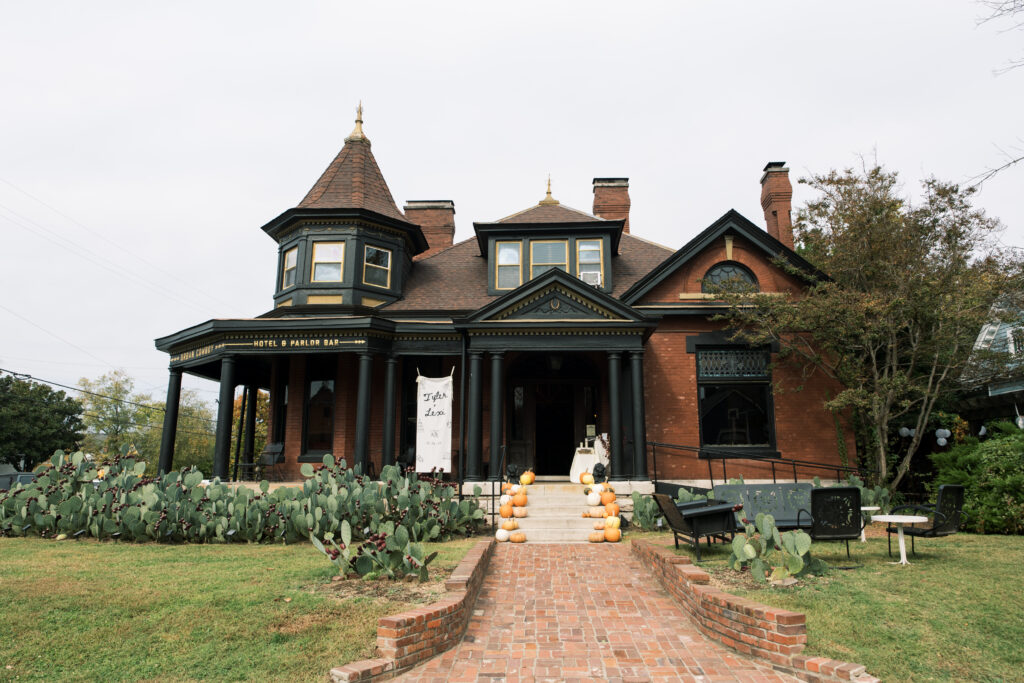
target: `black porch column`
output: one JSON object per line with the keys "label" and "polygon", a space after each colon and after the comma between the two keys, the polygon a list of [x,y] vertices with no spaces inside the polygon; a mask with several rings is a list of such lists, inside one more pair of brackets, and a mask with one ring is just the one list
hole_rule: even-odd
{"label": "black porch column", "polygon": [[616,480],[628,480],[627,469],[627,463],[631,463],[631,457],[625,457],[622,446],[621,406],[620,401],[621,352],[608,352],[608,379],[610,426],[609,432],[611,479]]}
{"label": "black porch column", "polygon": [[[253,463],[254,456],[255,436],[255,425],[258,403],[259,387],[253,384],[247,386],[248,401],[246,404],[246,414],[244,420],[244,444],[242,458],[242,463],[249,465]],[[247,469],[246,472],[251,471]]]}
{"label": "black porch column", "polygon": [[229,472],[230,442],[232,427],[233,406],[235,385],[234,381],[235,361],[234,357],[228,356],[221,361],[220,386],[214,460],[214,469],[213,476],[226,481]]}
{"label": "black porch column", "polygon": [[159,474],[167,473],[172,469],[178,419],[182,373],[181,369],[170,369],[169,380],[165,408],[165,412],[158,466]]}
{"label": "black porch column", "polygon": [[638,480],[647,478],[646,465],[645,405],[643,379],[643,351],[634,351],[630,353],[631,370],[632,416],[633,422],[632,429],[634,441],[633,456],[633,478]]}
{"label": "black porch column", "polygon": [[388,355],[385,362],[385,399],[382,444],[382,466],[393,465],[395,461],[394,455],[395,447],[395,421],[396,417],[395,402],[397,367],[398,358],[394,355]]}
{"label": "black porch column", "polygon": [[468,449],[465,474],[466,481],[480,481],[482,477],[482,351],[470,351],[470,368],[469,377],[470,383],[468,395]]}
{"label": "black porch column", "polygon": [[368,352],[360,352],[359,357],[359,369],[356,416],[356,426],[354,444],[354,465],[361,465],[361,471],[365,474],[367,470],[368,460],[368,446],[370,411],[372,368],[373,355]]}
{"label": "black porch column", "polygon": [[491,387],[490,456],[489,479],[496,481],[502,478],[502,472],[500,471],[503,415],[503,352],[491,352]]}

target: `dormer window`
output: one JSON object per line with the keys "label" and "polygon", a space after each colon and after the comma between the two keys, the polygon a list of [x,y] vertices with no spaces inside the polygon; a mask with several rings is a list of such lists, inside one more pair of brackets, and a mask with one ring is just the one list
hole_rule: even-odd
{"label": "dormer window", "polygon": [[568,242],[564,240],[558,241],[532,241],[530,245],[531,249],[531,279],[535,278],[548,270],[555,268],[568,272]]}
{"label": "dormer window", "polygon": [[577,277],[587,283],[599,286],[603,284],[603,274],[602,239],[587,239],[585,240],[577,240]]}
{"label": "dormer window", "polygon": [[496,289],[505,290],[514,289],[522,284],[522,242],[497,242]]}
{"label": "dormer window", "polygon": [[385,288],[390,288],[391,265],[391,251],[366,244],[364,254],[364,261],[363,280],[364,284]]}
{"label": "dormer window", "polygon": [[313,247],[311,282],[338,282],[342,281],[345,242],[314,242]]}
{"label": "dormer window", "polygon": [[283,261],[282,289],[290,287],[294,285],[296,280],[297,264],[297,256],[298,248],[294,247],[285,251]]}

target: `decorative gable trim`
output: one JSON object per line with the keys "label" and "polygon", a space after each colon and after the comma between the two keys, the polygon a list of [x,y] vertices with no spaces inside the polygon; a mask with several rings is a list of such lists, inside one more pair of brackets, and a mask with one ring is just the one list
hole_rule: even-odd
{"label": "decorative gable trim", "polygon": [[753,246],[761,250],[771,259],[780,257],[802,273],[807,280],[827,280],[828,276],[816,268],[798,254],[757,226],[736,211],[732,209],[720,218],[629,288],[621,297],[622,301],[631,305],[635,304],[662,282],[676,272],[684,265],[696,257],[721,237],[729,233],[743,237]]}

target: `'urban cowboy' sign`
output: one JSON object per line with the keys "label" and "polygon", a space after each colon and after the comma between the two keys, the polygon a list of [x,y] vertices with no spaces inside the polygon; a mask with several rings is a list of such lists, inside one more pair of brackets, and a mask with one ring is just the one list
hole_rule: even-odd
{"label": "'urban cowboy' sign", "polygon": [[452,421],[451,417],[453,386],[452,377],[434,378],[418,376],[416,455],[416,472],[428,472],[433,468],[451,470],[451,437]]}

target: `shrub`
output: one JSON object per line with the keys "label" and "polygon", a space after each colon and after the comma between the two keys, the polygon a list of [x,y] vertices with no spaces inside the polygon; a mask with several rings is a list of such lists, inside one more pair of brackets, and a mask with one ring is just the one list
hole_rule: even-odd
{"label": "shrub", "polygon": [[81,452],[68,455],[58,450],[47,464],[37,469],[38,478],[31,483],[0,494],[0,535],[62,537],[86,535],[124,540],[171,542],[289,542],[340,535],[343,522],[348,522],[357,541],[403,526],[412,541],[445,540],[455,535],[467,535],[482,526],[484,516],[476,498],[457,501],[454,488],[428,475],[404,474],[395,466],[384,467],[378,482],[328,455],[319,471],[303,465],[303,474],[309,477],[300,488],[282,487],[270,493],[267,481],[261,482],[259,493],[243,486],[233,487],[214,479],[206,483],[200,470],[192,468],[158,477],[145,477],[145,463],[122,455],[103,465],[87,460]]}
{"label": "shrub", "polygon": [[932,453],[931,458],[937,469],[934,487],[944,484],[960,484],[966,486],[963,528],[980,533],[1005,534],[1024,534],[1024,433],[1011,423],[992,425],[993,436],[982,442],[972,438],[945,452]]}

